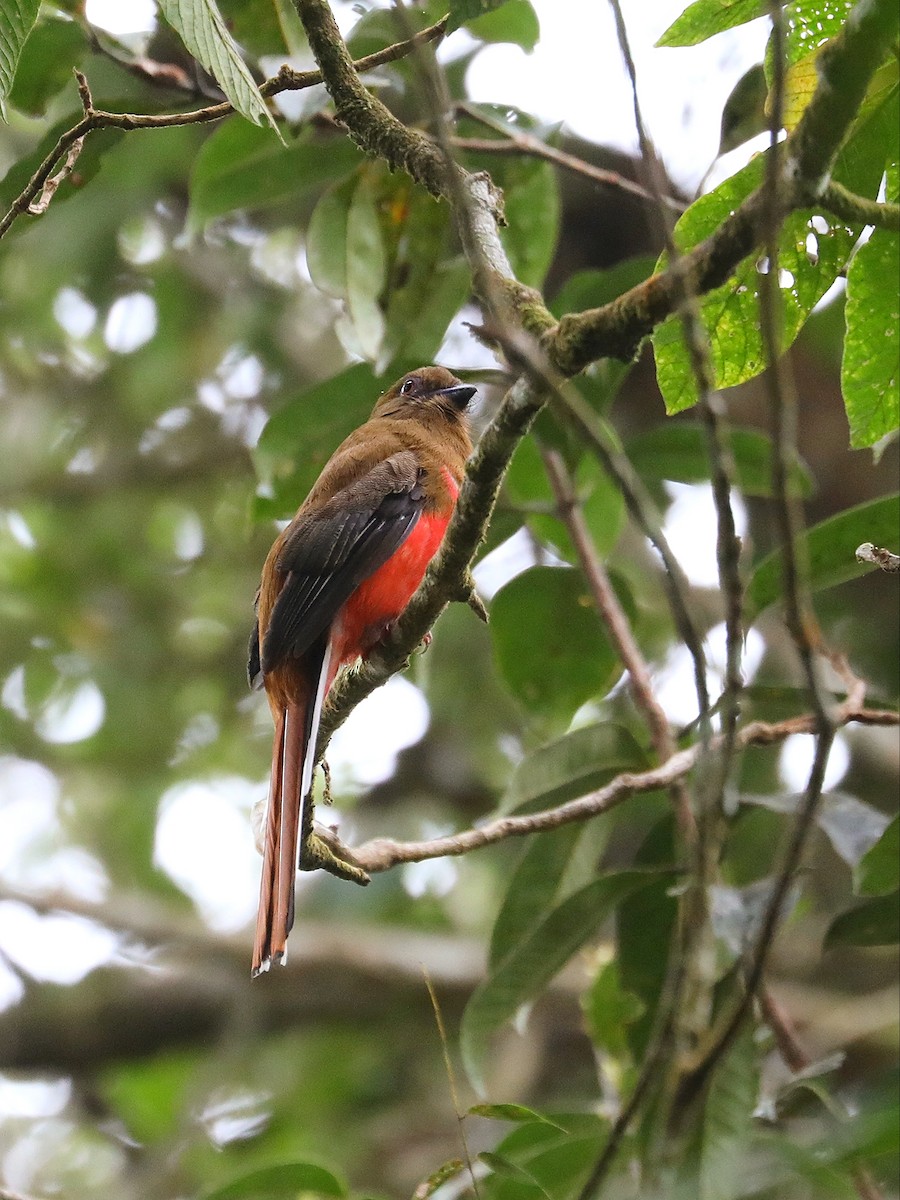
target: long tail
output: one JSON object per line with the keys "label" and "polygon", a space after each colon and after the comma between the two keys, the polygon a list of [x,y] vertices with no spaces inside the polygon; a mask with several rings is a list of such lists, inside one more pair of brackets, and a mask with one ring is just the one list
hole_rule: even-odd
{"label": "long tail", "polygon": [[294,921],[295,876],[299,866],[298,851],[305,804],[311,790],[315,763],[315,750],[322,705],[333,678],[331,644],[326,635],[312,653],[311,701],[289,704],[276,719],[259,904],[251,973],[253,977],[269,969],[272,963],[286,962],[286,942]]}

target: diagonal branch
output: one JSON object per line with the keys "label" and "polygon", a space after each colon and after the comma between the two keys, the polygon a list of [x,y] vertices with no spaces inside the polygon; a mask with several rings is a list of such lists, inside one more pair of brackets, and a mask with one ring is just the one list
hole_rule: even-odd
{"label": "diagonal branch", "polygon": [[[326,0],[294,0],[340,119],[360,147],[379,156],[452,204],[460,191],[465,197],[465,214],[455,213],[479,294],[504,302],[499,323],[539,337],[549,363],[564,376],[573,375],[598,357],[631,357],[643,336],[674,312],[686,290],[699,294],[719,285],[764,236],[766,203],[763,189],[752,194],[710,238],[670,267],[602,308],[567,316],[556,324],[537,293],[515,281],[498,235],[498,199],[486,175],[470,175],[445,158],[436,142],[407,127],[366,90],[354,69]],[[530,387],[520,380],[505,398],[473,458],[441,552],[382,653],[345,678],[332,691],[323,720],[319,751],[357,703],[407,663],[408,657],[448,601],[468,595],[468,567],[486,530],[502,476],[514,450],[553,390]],[[798,126],[786,143],[779,188],[784,206],[798,207],[810,201],[838,150],[870,78],[895,34],[898,18],[891,0],[862,0],[823,60],[823,77]],[[679,630],[695,656],[703,651],[688,613],[675,608]],[[820,146],[810,134],[824,122],[829,126],[829,136]]]}

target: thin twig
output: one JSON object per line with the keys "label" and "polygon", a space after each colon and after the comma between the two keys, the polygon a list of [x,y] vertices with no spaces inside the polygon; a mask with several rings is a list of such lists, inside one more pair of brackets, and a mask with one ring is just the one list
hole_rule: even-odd
{"label": "thin twig", "polygon": [[796,403],[791,379],[781,352],[781,299],[779,285],[779,233],[786,213],[779,190],[783,145],[779,142],[786,73],[784,53],[784,17],[780,4],[771,0],[770,15],[773,25],[770,149],[763,192],[767,222],[766,231],[767,271],[760,279],[760,325],[769,365],[765,376],[773,427],[772,483],[776,519],[782,538],[782,573],[786,623],[802,665],[811,697],[815,721],[816,747],[808,783],[781,861],[754,946],[746,959],[743,991],[712,1032],[707,1045],[702,1048],[697,1065],[683,1078],[678,1100],[686,1105],[704,1088],[716,1066],[731,1047],[749,1013],[763,977],[787,897],[817,815],[826,765],[838,724],[830,713],[815,662],[815,650],[820,641],[809,599],[804,563],[798,558],[803,519],[789,482],[796,460]]}
{"label": "thin twig", "polygon": [[425,984],[434,1014],[453,1107],[466,1165],[472,1184],[474,1194],[477,1200],[479,1196],[479,1190],[465,1130],[465,1119],[466,1113],[462,1111],[449,1046],[449,1042],[438,997],[427,969],[423,963],[422,970]]}
{"label": "thin twig", "polygon": [[560,419],[574,430],[622,493],[629,514],[657,551],[664,566],[663,577],[670,607],[680,638],[690,652],[694,668],[694,679],[699,712],[708,712],[709,700],[703,643],[692,616],[689,599],[690,585],[663,532],[662,523],[653,500],[628,458],[616,445],[590,407],[577,392],[570,388],[555,388],[551,393],[551,406]]}
{"label": "thin twig", "polygon": [[736,1003],[712,1032],[709,1045],[702,1048],[698,1062],[683,1078],[677,1099],[680,1106],[688,1106],[705,1087],[714,1069],[734,1043],[751,1009],[765,972],[789,891],[799,867],[808,837],[814,825],[822,793],[822,784],[834,736],[833,730],[820,731],[818,715],[814,715],[817,738],[814,759],[805,793],[792,828],[788,845],[777,873],[756,940],[743,973],[743,986]]}
{"label": "thin twig", "polygon": [[[60,159],[71,153],[72,147],[93,131],[104,128],[116,128],[124,130],[164,128],[176,126],[214,122],[233,114],[235,108],[227,101],[187,112],[168,114],[138,114],[116,113],[95,109],[87,92],[88,99],[82,119],[62,135],[0,221],[0,239],[18,217],[29,211],[31,205],[42,192]],[[412,53],[418,46],[442,37],[446,27],[446,18],[410,38],[355,61],[352,69],[363,73]],[[260,86],[260,92],[266,99],[287,91],[303,90],[323,83],[323,76],[319,70],[296,71],[288,66],[282,66],[278,73]],[[76,72],[83,103],[87,84],[81,72]]]}
{"label": "thin twig", "polygon": [[[463,855],[509,839],[558,828],[564,825],[589,819],[607,812],[635,794],[670,788],[677,780],[686,778],[695,767],[701,748],[697,743],[678,752],[663,764],[642,772],[624,772],[596,791],[557,807],[534,813],[500,817],[459,833],[424,841],[400,842],[384,838],[373,839],[356,848],[348,848],[335,839],[333,845],[338,854],[370,874],[380,873],[402,864]],[[779,744],[793,734],[810,734],[816,731],[816,716],[810,712],[772,723],[754,720],[738,732],[739,748]],[[899,726],[900,716],[896,711],[851,707],[845,704],[838,711],[836,720],[839,725],[854,723],[879,726]]]}
{"label": "thin twig", "polygon": [[[544,465],[557,502],[560,517],[568,530],[595,605],[613,644],[628,674],[633,698],[646,723],[659,761],[664,762],[676,752],[677,747],[666,715],[655,695],[649,670],[636,641],[627,616],[617,597],[608,574],[599,557],[577,498],[573,482],[561,454],[552,448],[541,448]],[[680,780],[673,785],[672,792],[676,815],[682,838],[690,845],[696,836],[696,829],[688,792]]]}
{"label": "thin twig", "polygon": [[[452,140],[454,147],[482,153],[520,154],[541,158],[573,173],[605,186],[630,193],[644,200],[654,200],[654,196],[639,184],[613,171],[598,167],[578,157],[546,144],[527,132],[509,127],[485,114],[473,105],[458,101],[455,109],[473,120],[503,135],[505,140],[456,137]],[[673,211],[679,214],[685,210],[687,204],[670,196],[664,196],[663,203]]]}

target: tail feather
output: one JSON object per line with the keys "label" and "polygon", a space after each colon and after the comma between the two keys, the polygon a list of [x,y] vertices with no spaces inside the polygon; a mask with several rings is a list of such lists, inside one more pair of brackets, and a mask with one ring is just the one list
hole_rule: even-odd
{"label": "tail feather", "polygon": [[311,790],[315,761],[315,752],[321,709],[334,676],[330,639],[324,637],[311,664],[313,676],[311,701],[291,704],[281,712],[276,725],[270,793],[267,815],[264,855],[252,972],[255,977],[272,964],[286,961],[286,944],[295,916],[295,878],[299,865],[299,849],[304,820],[305,802]]}
{"label": "tail feather", "polygon": [[277,864],[277,852],[281,824],[284,741],[286,715],[283,711],[277,718],[273,742],[272,764],[269,797],[265,821],[264,853],[252,967],[252,973],[254,977],[269,968],[271,959],[270,948],[272,925],[272,906]]}

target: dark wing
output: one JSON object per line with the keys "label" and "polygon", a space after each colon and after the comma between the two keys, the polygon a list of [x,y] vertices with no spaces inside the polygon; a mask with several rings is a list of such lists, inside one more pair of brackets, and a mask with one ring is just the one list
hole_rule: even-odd
{"label": "dark wing", "polygon": [[251,689],[256,689],[262,686],[262,674],[260,658],[259,633],[257,616],[260,593],[260,589],[257,589],[253,607],[254,611],[254,621],[248,644],[248,657],[247,670],[248,682]]}
{"label": "dark wing", "polygon": [[288,534],[277,565],[286,577],[271,614],[262,647],[261,668],[266,674],[289,657],[300,657],[324,631],[359,584],[384,564],[412,532],[424,508],[425,496],[421,471],[412,452],[404,451],[391,456],[329,499],[324,505],[300,516]]}

